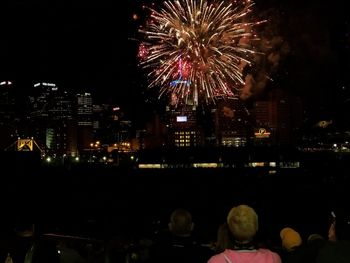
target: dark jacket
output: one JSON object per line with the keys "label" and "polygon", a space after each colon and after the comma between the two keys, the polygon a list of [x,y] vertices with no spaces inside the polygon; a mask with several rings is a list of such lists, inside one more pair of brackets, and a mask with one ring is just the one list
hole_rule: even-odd
{"label": "dark jacket", "polygon": [[193,237],[189,236],[184,237],[167,234],[156,240],[155,243],[151,249],[150,258],[150,262],[155,263],[165,262],[170,263],[188,263],[206,263],[213,254],[212,250],[199,244]]}

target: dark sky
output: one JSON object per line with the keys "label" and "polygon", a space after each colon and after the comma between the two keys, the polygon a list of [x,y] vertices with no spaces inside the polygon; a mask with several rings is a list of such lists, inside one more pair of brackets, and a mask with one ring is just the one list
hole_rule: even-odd
{"label": "dark sky", "polygon": [[[36,81],[52,81],[69,90],[91,90],[99,101],[120,103],[129,111],[146,107],[144,92],[147,86],[140,80],[141,73],[136,67],[136,42],[129,39],[137,36],[136,29],[139,21],[131,19],[134,13],[141,15],[141,0],[112,1],[25,1],[13,0],[0,4],[0,78],[16,81],[21,89],[27,89]],[[255,12],[272,14],[276,18],[269,21],[275,24],[276,34],[282,36],[291,49],[288,55],[281,60],[277,70],[273,72],[271,77],[275,80],[272,86],[280,86],[302,96],[315,108],[329,104],[337,103],[349,94],[349,78],[346,74],[349,70],[349,23],[346,17],[345,0],[324,1],[312,0],[257,0]]]}
{"label": "dark sky", "polygon": [[[131,10],[124,8],[128,12],[123,12],[111,4],[96,1],[95,5],[81,1],[74,4],[67,4],[60,2],[41,3],[37,1],[13,1],[2,9],[1,22],[1,70],[15,79],[32,80],[50,80],[60,82],[65,86],[72,88],[90,88],[98,86],[99,91],[106,92],[112,88],[116,88],[121,83],[126,83],[123,79],[132,55],[127,49],[128,43],[128,20]],[[117,69],[123,67],[122,71]]]}
{"label": "dark sky", "polygon": [[349,62],[350,56],[350,27],[349,20],[346,13],[345,1],[339,0],[331,1],[315,1],[317,0],[306,1],[298,0],[294,1],[281,1],[275,0],[273,6],[279,7],[282,12],[280,32],[290,45],[290,53],[278,68],[281,75],[285,74],[284,81],[277,84],[285,87],[306,98],[310,106],[333,106],[341,101],[345,96],[349,96],[349,74],[350,66]]}

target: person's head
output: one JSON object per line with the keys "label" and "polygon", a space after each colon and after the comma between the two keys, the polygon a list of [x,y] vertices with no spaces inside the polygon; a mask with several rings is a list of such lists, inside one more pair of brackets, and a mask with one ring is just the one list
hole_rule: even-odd
{"label": "person's head", "polygon": [[22,237],[33,237],[35,232],[34,229],[34,224],[32,221],[26,220],[18,220],[15,225],[14,230],[17,236]]}
{"label": "person's head", "polygon": [[190,235],[193,229],[193,225],[192,218],[191,214],[186,210],[184,209],[178,209],[174,211],[173,212],[170,217],[170,221],[168,225],[169,227],[170,232],[175,235],[181,236],[185,236]]}
{"label": "person's head", "polygon": [[313,251],[318,252],[318,250],[326,243],[326,239],[321,235],[316,233],[314,234],[310,234],[307,239],[307,245],[309,250]]}
{"label": "person's head", "polygon": [[315,234],[310,234],[307,239],[307,243],[309,244],[315,242],[317,242],[321,240],[322,241],[324,241],[324,237],[321,235],[317,233],[313,233]]}
{"label": "person's head", "polygon": [[284,227],[280,232],[280,236],[282,243],[282,247],[286,250],[290,252],[295,250],[296,248],[302,244],[302,239],[299,233],[293,229],[289,227]]}
{"label": "person's head", "polygon": [[247,243],[253,240],[258,230],[258,217],[254,209],[246,205],[238,205],[240,206],[233,207],[230,211],[227,217],[227,223],[230,230],[235,240],[242,243]]}

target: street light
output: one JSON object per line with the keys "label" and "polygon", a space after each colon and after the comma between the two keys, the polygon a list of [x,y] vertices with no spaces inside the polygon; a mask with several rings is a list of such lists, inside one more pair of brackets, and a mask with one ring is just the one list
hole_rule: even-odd
{"label": "street light", "polygon": [[92,160],[92,151],[94,144],[95,143],[90,143],[90,150],[89,161],[91,164]]}

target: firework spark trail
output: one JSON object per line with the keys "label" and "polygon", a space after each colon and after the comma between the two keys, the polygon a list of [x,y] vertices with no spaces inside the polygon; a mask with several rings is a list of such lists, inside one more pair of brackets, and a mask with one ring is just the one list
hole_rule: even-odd
{"label": "firework spark trail", "polygon": [[258,40],[252,28],[263,21],[249,22],[247,15],[251,12],[252,2],[248,0],[233,4],[228,1],[216,0],[209,2],[205,0],[181,0],[171,1],[164,1],[164,5],[159,11],[150,7],[150,19],[145,28],[138,31],[144,36],[139,53],[141,67],[149,70],[148,78],[150,78],[149,87],[160,87],[160,96],[167,94],[175,94],[186,101],[191,99],[197,106],[200,99],[207,101],[214,100],[218,96],[230,97],[238,95],[240,89],[244,84],[241,63],[243,62],[250,66],[253,56],[258,52],[253,49],[252,41]]}

